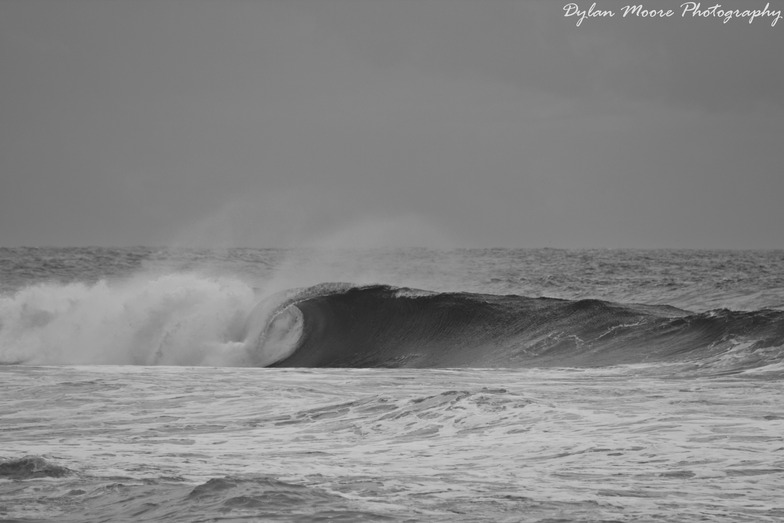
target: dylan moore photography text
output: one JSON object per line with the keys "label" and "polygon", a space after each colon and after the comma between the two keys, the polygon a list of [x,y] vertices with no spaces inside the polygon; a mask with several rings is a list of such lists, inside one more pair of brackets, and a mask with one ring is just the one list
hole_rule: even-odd
{"label": "dylan moore photography text", "polygon": [[604,9],[595,2],[586,8],[576,3],[568,3],[563,6],[564,17],[574,17],[578,28],[586,19],[601,18],[640,18],[663,19],[671,18],[716,19],[726,24],[732,21],[744,21],[750,24],[760,21],[768,21],[771,27],[775,27],[782,18],[782,11],[771,7],[770,3],[750,10],[745,2],[743,8],[735,8],[718,4],[705,4],[690,1],[682,3],[675,7],[663,7],[649,8],[642,4],[629,4],[618,10],[610,9]]}

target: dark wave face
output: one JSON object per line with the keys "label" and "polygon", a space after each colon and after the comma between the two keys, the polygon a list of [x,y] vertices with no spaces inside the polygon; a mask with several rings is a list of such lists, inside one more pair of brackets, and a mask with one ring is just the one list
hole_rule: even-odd
{"label": "dark wave face", "polygon": [[[304,290],[287,300],[259,336],[258,351],[274,354],[255,358],[261,364],[282,367],[415,367],[419,368],[576,366],[584,367],[653,362],[692,362],[735,370],[781,363],[784,343],[784,312],[775,310],[738,312],[722,309],[698,314],[668,306],[633,305],[594,300],[568,300],[519,296],[461,293],[437,293],[384,286],[354,287],[346,285],[324,286]],[[280,347],[280,339],[287,340],[288,347]],[[277,317],[282,326],[275,326]]]}

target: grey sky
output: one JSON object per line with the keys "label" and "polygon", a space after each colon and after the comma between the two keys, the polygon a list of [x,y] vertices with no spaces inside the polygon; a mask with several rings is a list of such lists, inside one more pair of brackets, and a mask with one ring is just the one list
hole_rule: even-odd
{"label": "grey sky", "polygon": [[[283,246],[315,242],[380,245],[616,247],[784,248],[784,22],[733,20],[680,18],[679,0],[646,3],[679,12],[671,19],[587,19],[577,28],[560,1],[434,0],[156,0],[0,0],[0,245],[102,245],[175,244]],[[737,0],[722,3],[732,9],[763,8],[765,1]],[[618,10],[628,2],[597,1],[598,8]],[[784,0],[773,0],[770,9],[784,9]]]}

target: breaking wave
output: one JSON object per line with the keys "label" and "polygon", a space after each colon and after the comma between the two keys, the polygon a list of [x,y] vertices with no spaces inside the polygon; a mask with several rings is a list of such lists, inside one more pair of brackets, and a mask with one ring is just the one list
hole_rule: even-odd
{"label": "breaking wave", "polygon": [[[784,312],[775,310],[733,311],[722,309],[697,314],[670,306],[616,303],[598,300],[570,300],[504,295],[460,293],[438,293],[385,286],[353,287],[349,285],[325,285],[306,289],[280,304],[276,317],[297,316],[296,329],[288,332],[286,348],[277,347],[277,354],[287,357],[275,358],[274,366],[301,367],[491,367],[594,366],[662,362],[691,362],[731,371],[780,363],[784,357]],[[276,344],[262,334],[257,349],[263,353]]]}
{"label": "breaking wave", "polygon": [[34,364],[208,365],[225,366],[245,364],[244,340],[247,315],[258,300],[253,288],[237,278],[216,278],[187,273],[149,275],[114,281],[102,280],[92,284],[80,283],[42,283],[23,288],[13,294],[0,296],[0,362]]}
{"label": "breaking wave", "polygon": [[589,367],[639,363],[684,362],[728,372],[783,365],[784,357],[784,311],[768,309],[752,311],[715,310],[697,313],[665,305],[625,304],[591,299],[579,300],[455,292],[444,293],[379,285],[365,286],[337,283],[288,290],[267,296],[239,278],[180,273],[84,284],[37,284],[0,297],[0,364],[63,364],[180,365],[381,368],[518,367]]}

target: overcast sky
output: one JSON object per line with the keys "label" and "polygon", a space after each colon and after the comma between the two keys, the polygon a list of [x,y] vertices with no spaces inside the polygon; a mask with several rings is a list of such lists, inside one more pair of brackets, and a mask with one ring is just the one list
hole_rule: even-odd
{"label": "overcast sky", "polygon": [[[0,0],[0,245],[122,245],[288,246],[320,242],[383,245],[578,247],[784,248],[784,22],[681,17],[679,0],[648,1],[651,6],[676,10],[676,16],[664,19],[590,18],[577,27],[561,1],[435,0]],[[722,5],[735,9],[764,8],[765,1],[729,0]],[[628,2],[597,1],[597,8],[618,10]],[[770,9],[784,9],[784,0],[772,0]]]}

